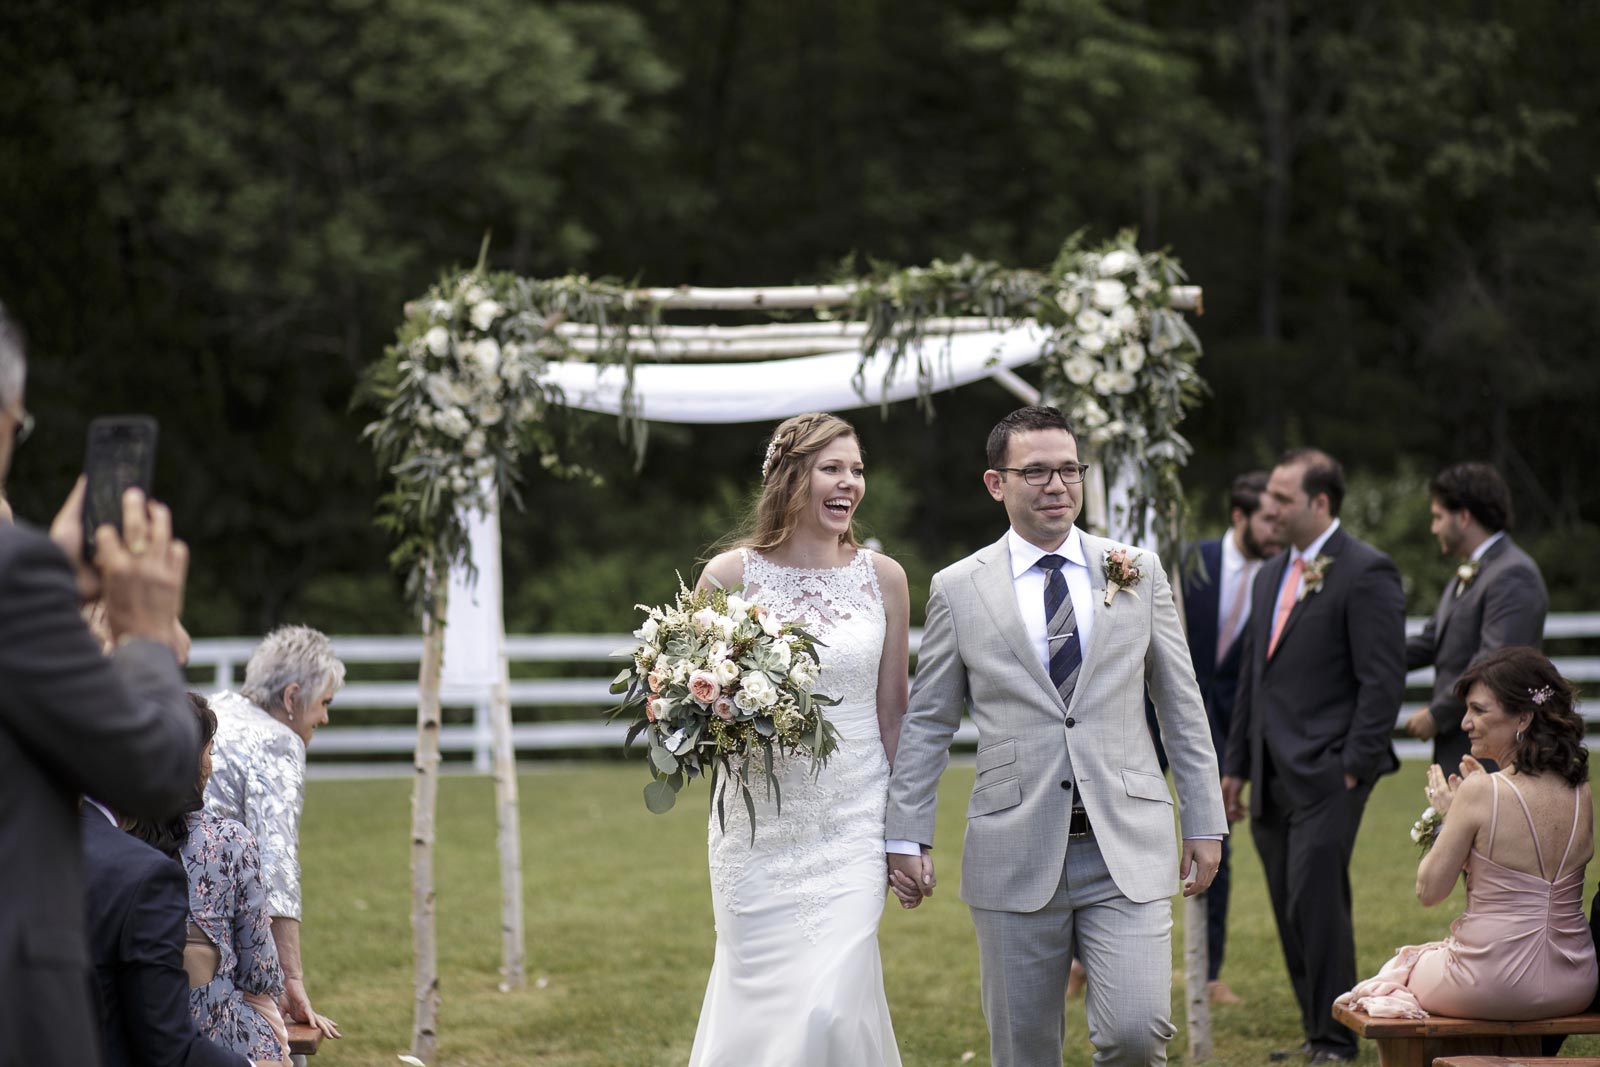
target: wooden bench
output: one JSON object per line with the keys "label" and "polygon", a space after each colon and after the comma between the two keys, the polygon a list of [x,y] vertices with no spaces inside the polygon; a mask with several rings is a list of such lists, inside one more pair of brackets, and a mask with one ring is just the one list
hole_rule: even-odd
{"label": "wooden bench", "polygon": [[[1487,1056],[1509,1057],[1514,1064],[1518,1057],[1540,1057],[1542,1038],[1553,1035],[1600,1034],[1600,1014],[1582,1014],[1530,1021],[1495,1021],[1459,1019],[1436,1016],[1420,1019],[1376,1018],[1335,1005],[1333,1017],[1361,1037],[1372,1038],[1377,1043],[1380,1067],[1428,1067],[1438,1057]],[[1560,1060],[1561,1064],[1572,1064],[1573,1060]]]}
{"label": "wooden bench", "polygon": [[316,1054],[323,1039],[322,1030],[304,1023],[288,1022],[287,1026],[290,1054],[309,1056]]}
{"label": "wooden bench", "polygon": [[1509,1058],[1501,1056],[1476,1056],[1465,1055],[1438,1059],[1434,1061],[1433,1067],[1600,1067],[1600,1057],[1568,1057],[1564,1058],[1544,1057],[1527,1057]]}

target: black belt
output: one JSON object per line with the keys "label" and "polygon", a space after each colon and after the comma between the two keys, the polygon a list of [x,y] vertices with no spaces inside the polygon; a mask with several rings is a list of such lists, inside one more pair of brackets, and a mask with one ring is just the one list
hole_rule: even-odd
{"label": "black belt", "polygon": [[1086,810],[1081,807],[1072,807],[1069,822],[1069,839],[1091,836],[1093,832]]}

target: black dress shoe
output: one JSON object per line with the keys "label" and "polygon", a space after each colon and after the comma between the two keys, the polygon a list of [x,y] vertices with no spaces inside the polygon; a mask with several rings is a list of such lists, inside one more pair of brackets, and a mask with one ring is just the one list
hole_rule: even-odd
{"label": "black dress shoe", "polygon": [[1312,1053],[1311,1044],[1307,1041],[1295,1049],[1280,1049],[1269,1052],[1268,1059],[1272,1062],[1280,1062],[1292,1059],[1309,1057]]}
{"label": "black dress shoe", "polygon": [[1309,1060],[1309,1064],[1332,1064],[1353,1062],[1357,1055],[1353,1052],[1325,1049],[1321,1049],[1312,1053]]}

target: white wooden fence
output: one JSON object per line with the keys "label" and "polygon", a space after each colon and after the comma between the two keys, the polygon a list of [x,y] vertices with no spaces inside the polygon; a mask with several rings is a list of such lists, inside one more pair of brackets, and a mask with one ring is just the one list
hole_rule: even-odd
{"label": "white wooden fence", "polygon": [[[518,752],[590,750],[621,746],[626,725],[606,721],[600,713],[616,701],[607,688],[622,664],[610,654],[632,643],[630,635],[508,635],[507,646],[514,675],[518,664],[580,664],[594,667],[592,677],[513,679],[509,687],[512,708],[594,709],[596,715],[574,720],[513,723],[512,738]],[[318,731],[312,755],[359,763],[362,757],[412,752],[416,739],[413,722],[390,725],[328,726]],[[445,689],[442,702],[446,708],[473,709],[472,722],[445,725],[441,731],[441,749],[447,753],[471,753],[474,768],[485,773],[491,765],[487,689]],[[242,679],[243,669],[257,638],[196,639],[188,665],[195,685],[207,692],[235,687]],[[1544,634],[1556,664],[1566,677],[1584,685],[1600,682],[1600,656],[1562,656],[1561,647],[1571,640],[1600,637],[1600,612],[1550,615]],[[362,665],[401,665],[415,675],[422,648],[420,636],[333,637],[335,651],[358,678]],[[336,696],[332,721],[348,708],[406,710],[414,719],[418,688],[414,678],[404,681],[350,681]],[[1433,681],[1431,668],[1408,674],[1408,695],[1417,698],[1397,710],[1397,749],[1402,757],[1421,757],[1431,752],[1431,744],[1404,737],[1399,725],[1422,704]],[[976,744],[976,730],[968,720],[957,734],[957,744]],[[1600,701],[1590,701],[1584,709],[1591,727],[1600,722]],[[1421,630],[1424,618],[1407,619],[1408,634]],[[911,631],[913,657],[921,638],[920,630]],[[209,667],[213,675],[207,682],[196,675]]]}

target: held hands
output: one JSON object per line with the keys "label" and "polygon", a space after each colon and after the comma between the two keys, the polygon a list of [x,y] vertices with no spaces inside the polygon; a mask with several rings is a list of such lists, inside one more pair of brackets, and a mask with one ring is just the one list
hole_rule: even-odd
{"label": "held hands", "polygon": [[1462,758],[1460,766],[1461,773],[1446,775],[1438,764],[1431,765],[1428,769],[1428,784],[1424,790],[1428,803],[1442,816],[1447,813],[1456,793],[1464,779],[1473,775],[1485,773],[1481,763],[1469,754]]}
{"label": "held hands", "polygon": [[1214,879],[1221,862],[1222,842],[1217,840],[1201,839],[1184,839],[1180,859],[1180,879],[1190,879],[1183,884],[1183,896],[1187,898],[1205,891]]}
{"label": "held hands", "polygon": [[83,559],[83,511],[86,482],[81,476],[50,528],[51,539],[73,564],[80,596],[85,602],[103,601],[107,626],[113,639],[146,638],[178,650],[188,642],[178,623],[188,564],[188,547],[173,536],[171,513],[163,504],[147,501],[141,491],[130,488],[123,496],[123,536],[108,524],[95,531],[96,560],[92,566]]}
{"label": "held hands", "polygon": [[923,897],[931,897],[937,884],[932,856],[925,846],[922,855],[916,856],[888,853],[889,887],[905,909],[913,909],[920,905]]}

